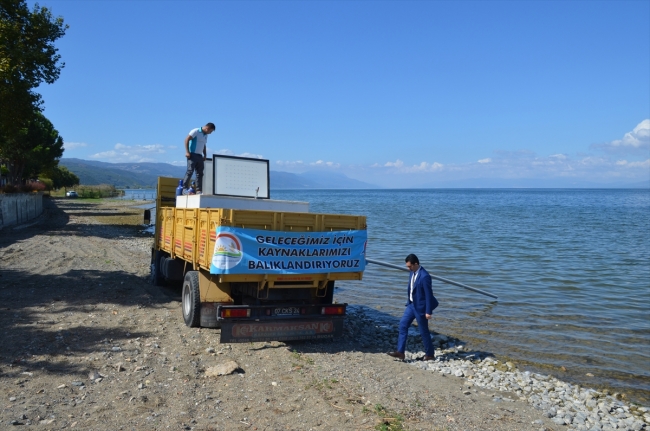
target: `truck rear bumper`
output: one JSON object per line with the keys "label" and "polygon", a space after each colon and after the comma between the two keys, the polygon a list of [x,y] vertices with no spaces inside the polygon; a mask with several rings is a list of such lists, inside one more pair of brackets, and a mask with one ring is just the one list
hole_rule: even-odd
{"label": "truck rear bumper", "polygon": [[221,328],[220,343],[233,343],[263,341],[325,340],[342,336],[347,304],[337,304],[307,305],[303,304],[235,305],[228,303],[201,303],[201,326],[206,327]]}
{"label": "truck rear bumper", "polygon": [[325,317],[313,317],[301,319],[272,319],[255,321],[247,320],[220,320],[221,332],[220,343],[232,343],[266,341],[324,340],[336,338],[342,335],[345,316],[327,316]]}

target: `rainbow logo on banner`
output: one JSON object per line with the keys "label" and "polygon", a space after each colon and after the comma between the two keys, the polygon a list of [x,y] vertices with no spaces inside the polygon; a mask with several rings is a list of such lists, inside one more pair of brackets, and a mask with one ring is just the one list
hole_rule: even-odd
{"label": "rainbow logo on banner", "polygon": [[212,261],[212,265],[219,270],[228,270],[238,265],[242,259],[244,254],[241,242],[235,234],[226,232],[217,233],[215,245]]}

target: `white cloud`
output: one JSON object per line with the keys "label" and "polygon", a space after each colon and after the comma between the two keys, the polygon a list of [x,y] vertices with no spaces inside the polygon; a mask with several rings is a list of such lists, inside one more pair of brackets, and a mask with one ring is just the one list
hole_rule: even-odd
{"label": "white cloud", "polygon": [[418,165],[413,167],[416,172],[418,171],[427,172],[433,172],[441,170],[444,166],[443,164],[436,162],[435,162],[431,164],[426,162],[422,162]]}
{"label": "white cloud", "polygon": [[[475,181],[471,184],[481,185],[483,179],[485,184],[493,184],[489,180],[512,181],[525,181],[521,184],[534,184],[536,180],[541,184],[562,184],[563,180],[567,185],[584,183],[603,184],[615,182],[621,184],[649,180],[650,159],[641,161],[616,159],[606,156],[591,155],[557,154],[542,156],[529,151],[516,151],[514,152],[495,152],[489,163],[471,162],[453,164],[423,163],[410,165],[399,160],[381,164],[374,164],[363,169],[349,170],[357,179],[386,187],[411,186],[453,183],[455,181]],[[346,172],[345,166],[342,170]]]}
{"label": "white cloud", "polygon": [[597,157],[587,156],[589,157],[584,157],[577,162],[581,164],[588,166],[600,166],[610,164],[610,160],[606,158],[602,157]]}
{"label": "white cloud", "polygon": [[64,142],[64,150],[69,151],[74,150],[78,148],[87,147],[88,145],[87,143],[73,142]]}
{"label": "white cloud", "polygon": [[384,165],[374,164],[370,167],[377,168],[389,168],[388,170],[392,172],[403,173],[410,173],[433,172],[438,171],[442,169],[444,165],[437,162],[432,163],[424,162],[424,161],[416,165],[408,166],[401,160],[398,159],[394,162],[386,162]]}
{"label": "white cloud", "polygon": [[383,165],[383,166],[388,167],[393,167],[400,168],[404,166],[404,162],[398,159],[397,158],[396,162],[388,162]]}
{"label": "white cloud", "polygon": [[635,127],[632,132],[629,132],[624,135],[623,139],[614,141],[612,143],[613,146],[629,146],[637,148],[646,146],[650,145],[650,119],[644,120]]}
{"label": "white cloud", "polygon": [[302,160],[292,161],[285,161],[279,160],[275,162],[277,165],[285,167],[300,167],[305,165],[305,164]]}
{"label": "white cloud", "polygon": [[135,163],[146,162],[153,162],[157,161],[157,156],[166,153],[165,146],[159,144],[149,145],[142,145],[128,146],[117,142],[113,150],[97,153],[88,157],[90,158],[112,163],[125,162],[131,162]]}
{"label": "white cloud", "polygon": [[622,139],[612,141],[605,144],[598,144],[591,146],[594,148],[601,149],[608,152],[623,153],[633,153],[646,152],[650,150],[650,119],[645,119],[636,126],[632,131],[625,134]]}
{"label": "white cloud", "polygon": [[259,159],[263,159],[263,157],[262,155],[245,152],[244,153],[238,154],[236,155],[239,157],[255,158]]}
{"label": "white cloud", "polygon": [[[649,178],[647,170],[650,166],[650,160],[640,161],[616,160],[607,156],[554,154],[549,156],[540,156],[533,153],[501,153],[488,164],[473,164],[469,163],[445,166],[445,179],[487,178],[502,179],[554,179],[563,178],[597,183],[614,180],[638,181]],[[646,168],[645,172],[639,168]]]}
{"label": "white cloud", "polygon": [[421,184],[425,185],[462,180],[476,180],[478,185],[482,179],[540,181],[565,181],[569,184],[589,183],[598,184],[647,181],[649,176],[650,160],[645,157],[641,160],[636,157],[626,158],[614,158],[607,154],[559,153],[548,155],[538,155],[531,151],[495,151],[493,156],[471,162],[451,164],[444,164],[437,162],[408,163],[400,159],[369,165],[350,165],[319,160],[313,162],[300,160],[291,161],[279,160],[274,162],[275,169],[292,172],[305,172],[314,167],[331,167],[352,178],[387,187]]}
{"label": "white cloud", "polygon": [[339,163],[331,162],[327,162],[320,160],[308,164],[311,166],[320,167],[322,167],[337,168],[341,166]]}
{"label": "white cloud", "polygon": [[626,160],[620,160],[616,162],[617,167],[618,166],[623,166],[631,168],[650,168],[650,159],[646,159],[648,160],[642,161],[629,162]]}
{"label": "white cloud", "polygon": [[265,158],[262,155],[245,152],[244,153],[236,154],[232,150],[228,149],[222,149],[217,151],[213,153],[210,149],[209,146],[206,150],[208,154],[227,155],[240,157],[244,157],[261,159]]}

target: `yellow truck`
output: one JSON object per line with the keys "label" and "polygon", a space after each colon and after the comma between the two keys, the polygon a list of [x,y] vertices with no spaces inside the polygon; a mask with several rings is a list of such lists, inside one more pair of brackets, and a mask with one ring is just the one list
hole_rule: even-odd
{"label": "yellow truck", "polygon": [[[271,201],[267,186],[261,199],[260,188],[249,176],[237,185],[229,185],[224,194],[215,193],[218,185],[203,187],[209,191],[197,196],[176,195],[179,179],[159,177],[156,204],[154,241],[151,258],[151,280],[153,284],[182,283],[182,312],[185,323],[191,327],[221,328],[221,342],[279,341],[335,338],[342,333],[347,304],[336,304],[333,299],[335,282],[343,280],[361,280],[365,268],[366,216],[309,213],[307,202]],[[219,177],[214,171],[229,172],[222,167],[224,155],[206,162],[206,176]],[[226,159],[227,164],[246,163],[248,159],[231,157]],[[241,175],[242,169],[237,168],[232,175]],[[241,192],[242,183],[250,192]],[[264,176],[252,174],[256,180]]]}

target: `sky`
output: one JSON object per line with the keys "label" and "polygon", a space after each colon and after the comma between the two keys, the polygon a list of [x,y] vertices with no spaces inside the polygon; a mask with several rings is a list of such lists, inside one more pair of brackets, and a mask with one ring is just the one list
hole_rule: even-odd
{"label": "sky", "polygon": [[44,98],[45,113],[65,140],[65,157],[112,162],[162,162],[185,165],[183,141],[190,130],[211,121],[217,125],[207,144],[209,153],[268,158],[272,170],[299,173],[322,169],[383,187],[430,187],[453,184],[516,184],[567,186],[582,184],[627,184],[650,181],[650,1],[193,1],[45,0],[38,2],[70,25],[66,35],[55,43],[65,65],[58,82],[36,89]]}

